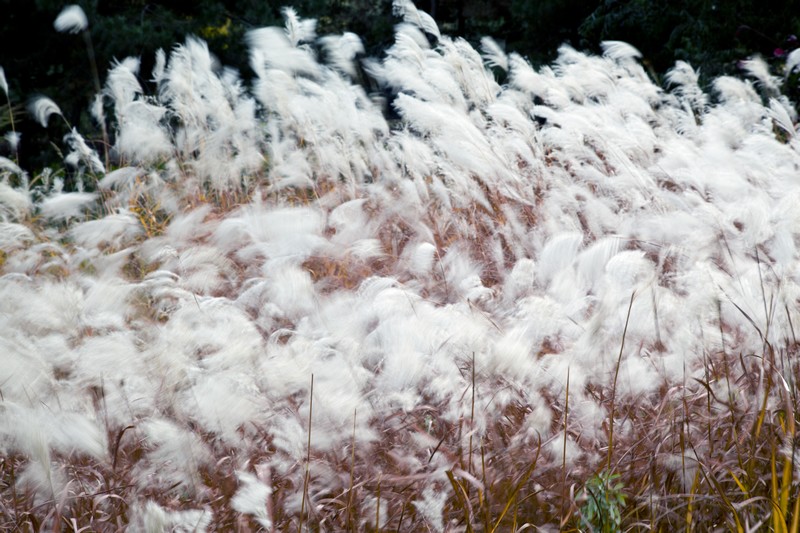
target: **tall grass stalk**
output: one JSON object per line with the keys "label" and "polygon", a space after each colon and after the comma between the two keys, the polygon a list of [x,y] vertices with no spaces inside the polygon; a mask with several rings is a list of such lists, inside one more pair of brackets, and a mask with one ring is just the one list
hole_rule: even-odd
{"label": "tall grass stalk", "polygon": [[346,522],[348,530],[355,531],[355,526],[353,518],[354,485],[355,473],[356,424],[357,414],[357,409],[354,409],[353,418],[353,426],[351,442],[351,451],[350,478],[349,482],[346,512],[347,513]]}
{"label": "tall grass stalk", "polygon": [[610,474],[612,466],[612,458],[614,443],[614,428],[615,410],[616,390],[619,371],[624,350],[626,336],[633,304],[636,292],[634,290],[631,295],[622,336],[619,353],[617,358],[612,386],[610,404],[608,444],[608,448],[606,464],[606,469]]}
{"label": "tall grass stalk", "polygon": [[301,505],[298,529],[299,533],[302,531],[306,500],[308,496],[310,477],[311,445],[313,402],[314,376],[312,372],[310,385],[309,398],[308,433],[307,438],[307,455],[306,460]]}
{"label": "tall grass stalk", "polygon": [[471,386],[472,390],[471,401],[470,424],[470,429],[468,449],[468,459],[467,472],[472,473],[472,469],[473,463],[472,459],[473,451],[473,436],[475,429],[474,419],[475,411],[476,384],[475,373],[475,352],[472,353],[471,372]]}
{"label": "tall grass stalk", "polygon": [[562,459],[561,469],[562,471],[562,484],[561,507],[562,526],[567,518],[568,514],[565,507],[569,500],[567,494],[567,469],[566,467],[567,453],[568,424],[569,406],[570,369],[568,365],[567,369],[565,393],[565,400],[563,424],[564,425],[563,436]]}

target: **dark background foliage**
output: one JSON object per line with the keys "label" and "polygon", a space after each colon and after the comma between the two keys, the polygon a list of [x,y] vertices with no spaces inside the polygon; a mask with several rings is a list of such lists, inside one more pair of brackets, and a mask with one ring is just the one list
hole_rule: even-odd
{"label": "dark background foliage", "polygon": [[[800,32],[800,0],[594,0],[418,0],[418,7],[432,14],[444,32],[477,42],[482,35],[492,35],[510,51],[517,51],[538,65],[553,59],[561,43],[596,52],[602,39],[626,40],[641,50],[646,65],[657,81],[679,58],[699,69],[705,82],[717,75],[735,73],[737,61],[758,53],[778,67],[786,53],[798,45],[792,34]],[[97,65],[101,78],[113,60],[133,55],[142,58],[141,77],[146,83],[157,48],[168,49],[191,33],[205,39],[222,64],[238,68],[245,80],[251,75],[243,36],[249,29],[282,23],[281,6],[293,5],[302,17],[317,18],[319,35],[351,31],[361,36],[369,55],[377,55],[391,43],[394,23],[390,0],[289,0],[277,3],[263,0],[77,0],[88,16]],[[67,2],[60,0],[0,0],[0,62],[8,79],[12,104],[21,104],[37,93],[52,97],[60,106],[69,122],[85,132],[93,130],[87,110],[94,92],[90,63],[82,36],[55,32],[52,23]],[[18,129],[22,134],[21,161],[26,168],[37,168],[49,162],[53,152],[41,140],[41,127],[25,116],[17,116]],[[58,139],[66,130],[66,125],[52,120],[48,137]],[[9,152],[0,146],[0,154]]]}

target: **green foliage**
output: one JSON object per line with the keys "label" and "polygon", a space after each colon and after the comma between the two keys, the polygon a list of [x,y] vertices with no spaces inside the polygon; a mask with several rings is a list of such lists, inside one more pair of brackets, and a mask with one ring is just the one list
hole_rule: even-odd
{"label": "green foliage", "polygon": [[594,46],[602,40],[625,40],[638,48],[657,72],[662,73],[671,68],[676,60],[684,60],[700,70],[705,82],[719,75],[736,73],[736,62],[758,53],[766,58],[773,58],[776,50],[785,46],[787,37],[800,30],[800,19],[797,15],[800,4],[799,0],[754,2],[747,0],[720,1],[706,0],[604,0],[580,25],[579,32],[585,45]]}
{"label": "green foliage", "polygon": [[549,62],[556,57],[558,47],[565,42],[577,48],[580,46],[580,36],[577,30],[585,18],[591,14],[595,7],[595,3],[578,0],[546,0],[534,2],[523,0],[513,0],[511,5],[512,21],[509,28],[509,48],[518,51],[535,63]]}
{"label": "green foliage", "polygon": [[621,531],[621,511],[625,504],[625,496],[623,492],[624,484],[615,481],[621,476],[617,474],[613,474],[609,471],[603,471],[588,480],[583,490],[584,503],[580,511],[581,515],[581,527],[593,532],[602,533],[616,533]]}

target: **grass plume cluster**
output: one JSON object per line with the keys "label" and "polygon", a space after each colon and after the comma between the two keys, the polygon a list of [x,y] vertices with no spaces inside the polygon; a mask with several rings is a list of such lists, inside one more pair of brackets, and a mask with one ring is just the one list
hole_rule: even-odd
{"label": "grass plume cluster", "polygon": [[[610,41],[599,58],[563,46],[554,64],[537,70],[487,39],[480,53],[465,41],[441,35],[429,16],[398,0],[396,41],[381,58],[361,59],[359,40],[353,34],[317,38],[314,23],[286,9],[286,27],[257,29],[248,38],[256,81],[249,86],[216,62],[204,43],[194,38],[157,57],[152,93],[140,83],[139,60],[130,57],[111,66],[93,112],[110,142],[102,159],[76,129],[65,140],[71,188],[59,173],[28,174],[7,158],[0,162],[0,527],[25,531],[249,531],[547,531],[580,529],[588,496],[621,490],[621,529],[798,531],[800,508],[795,458],[798,364],[800,150],[793,106],[775,91],[780,82],[752,60],[753,79],[719,78],[713,96],[703,93],[689,64],[677,63],[665,88],[651,82],[630,45]],[[59,110],[53,101],[34,104],[43,121]]]}

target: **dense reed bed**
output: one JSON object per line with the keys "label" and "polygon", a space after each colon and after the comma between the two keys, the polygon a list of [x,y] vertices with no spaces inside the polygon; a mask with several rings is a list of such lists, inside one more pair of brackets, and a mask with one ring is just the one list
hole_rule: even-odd
{"label": "dense reed bed", "polygon": [[[356,35],[316,36],[314,22],[285,9],[286,27],[255,30],[248,35],[254,84],[217,64],[204,42],[193,38],[158,56],[154,73],[142,73],[135,57],[111,66],[92,112],[100,126],[90,142],[75,129],[64,140],[65,170],[28,173],[7,157],[0,166],[0,529],[26,531],[434,531],[679,530],[798,531],[800,501],[795,460],[800,280],[800,151],[793,105],[780,96],[780,83],[757,58],[745,63],[748,77],[716,79],[710,94],[701,90],[691,66],[678,62],[661,87],[644,72],[635,48],[608,41],[600,57],[563,47],[553,65],[536,69],[487,38],[480,49],[440,33],[432,19],[408,2],[397,0],[396,43],[379,58],[364,58]],[[42,123],[60,119],[56,102],[39,98],[30,110]],[[88,31],[80,12],[66,10],[58,29]]]}

